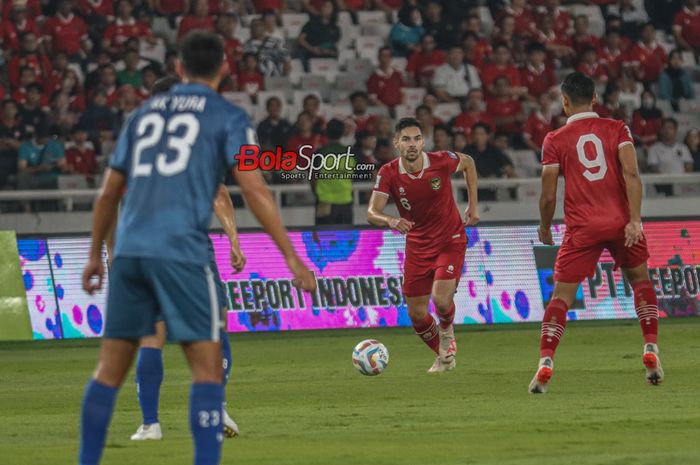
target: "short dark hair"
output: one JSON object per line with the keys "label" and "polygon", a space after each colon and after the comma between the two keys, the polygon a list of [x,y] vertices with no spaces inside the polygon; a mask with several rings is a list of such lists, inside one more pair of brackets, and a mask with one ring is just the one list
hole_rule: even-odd
{"label": "short dark hair", "polygon": [[592,102],[595,91],[595,85],[592,79],[584,74],[579,72],[574,72],[567,75],[561,86],[562,93],[568,97],[573,105],[584,105]]}
{"label": "short dark hair", "polygon": [[219,70],[222,64],[224,56],[224,49],[222,41],[220,37],[213,33],[199,30],[195,30],[186,35],[180,44],[180,58],[187,76],[205,78],[211,78],[215,76]]}
{"label": "short dark hair", "polygon": [[352,102],[358,98],[363,98],[366,100],[370,99],[369,98],[367,92],[359,90],[352,92],[349,96],[349,101]]}
{"label": "short dark hair", "polygon": [[378,138],[375,147],[375,151],[384,148],[390,148],[392,145],[390,140],[385,138]]}
{"label": "short dark hair", "polygon": [[326,133],[328,138],[332,140],[336,140],[340,139],[343,135],[345,127],[343,122],[338,119],[334,118],[329,121],[326,126]]}
{"label": "short dark hair", "polygon": [[153,85],[151,89],[151,94],[155,95],[167,92],[176,84],[177,84],[181,81],[177,77],[171,76],[165,76],[165,77],[158,79]]}
{"label": "short dark hair", "polygon": [[37,83],[30,83],[30,84],[26,86],[26,92],[28,93],[31,91],[36,91],[40,94],[43,90],[41,85]]}
{"label": "short dark hair", "polygon": [[679,125],[677,120],[676,119],[671,117],[663,118],[662,125],[669,123],[671,123],[677,130]]}
{"label": "short dark hair", "polygon": [[537,52],[547,53],[546,52],[545,46],[541,43],[537,42],[533,42],[527,46],[526,51],[528,55]]}
{"label": "short dark hair", "polygon": [[269,110],[269,108],[272,102],[276,101],[279,102],[280,105],[282,105],[282,102],[280,98],[279,97],[272,95],[274,96],[270,96],[266,101],[266,109]]}
{"label": "short dark hair", "polygon": [[451,130],[450,127],[444,124],[439,124],[435,126],[434,125],[433,132],[434,134],[437,131],[442,131],[446,132],[448,136],[452,136],[453,135]]}
{"label": "short dark hair", "polygon": [[422,128],[419,122],[416,118],[408,117],[404,117],[397,122],[395,126],[395,134],[398,135],[403,130],[412,127],[418,127],[422,132]]}

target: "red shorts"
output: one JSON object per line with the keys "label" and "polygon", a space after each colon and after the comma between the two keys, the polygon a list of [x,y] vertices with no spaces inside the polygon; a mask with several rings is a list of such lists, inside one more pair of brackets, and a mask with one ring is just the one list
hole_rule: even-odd
{"label": "red shorts", "polygon": [[413,247],[407,245],[404,271],[403,294],[407,297],[413,297],[429,295],[432,293],[433,281],[438,280],[446,280],[455,279],[458,285],[464,262],[467,243],[466,238],[462,236],[449,242],[434,255],[417,254]]}
{"label": "red shorts", "polygon": [[583,231],[571,232],[567,230],[557,256],[554,272],[554,281],[566,283],[578,283],[589,277],[594,276],[599,257],[605,248],[609,251],[615,262],[615,270],[619,267],[626,268],[634,268],[646,262],[650,258],[645,237],[633,247],[626,247],[624,236],[602,241],[591,240],[595,233],[588,234]]}

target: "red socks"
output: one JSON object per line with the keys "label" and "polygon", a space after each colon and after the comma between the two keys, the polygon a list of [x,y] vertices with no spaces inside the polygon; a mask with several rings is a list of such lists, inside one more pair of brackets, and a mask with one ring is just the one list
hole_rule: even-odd
{"label": "red socks", "polygon": [[444,330],[446,329],[453,323],[455,315],[455,307],[454,302],[447,313],[443,314],[437,313],[439,319],[439,323],[440,327]]}
{"label": "red socks", "polygon": [[433,317],[429,313],[422,321],[413,321],[413,326],[416,333],[423,341],[427,345],[437,354],[439,350],[439,337],[438,328]]}
{"label": "red socks", "polygon": [[643,280],[632,284],[634,299],[635,310],[639,320],[645,343],[656,343],[658,331],[658,306],[657,297],[652,284],[650,280]]}
{"label": "red socks", "polygon": [[564,301],[560,299],[552,299],[546,308],[542,323],[541,332],[540,353],[540,357],[553,357],[556,349],[565,330],[568,307]]}

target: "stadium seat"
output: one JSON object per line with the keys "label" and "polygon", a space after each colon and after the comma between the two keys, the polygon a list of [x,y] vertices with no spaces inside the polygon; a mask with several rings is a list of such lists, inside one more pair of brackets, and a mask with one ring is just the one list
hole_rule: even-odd
{"label": "stadium seat", "polygon": [[351,48],[344,48],[339,50],[339,54],[337,64],[341,68],[345,68],[348,60],[357,58],[357,54],[355,50]]}
{"label": "stadium seat", "polygon": [[250,29],[249,27],[241,27],[237,29],[235,33],[235,37],[243,44],[250,39],[251,34]]}
{"label": "stadium seat", "polygon": [[296,86],[300,84],[301,75],[305,74],[302,62],[300,59],[292,59],[290,62],[290,72],[288,77],[291,83]]}
{"label": "stadium seat", "polygon": [[362,36],[371,36],[388,37],[391,31],[392,25],[385,23],[383,24],[370,24],[362,25],[360,29]]}
{"label": "stadium seat", "polygon": [[177,40],[177,28],[170,28],[170,23],[167,18],[163,17],[154,17],[151,25],[154,36],[160,37],[165,40],[168,45],[174,45]]}
{"label": "stadium seat", "polygon": [[341,52],[345,49],[351,49],[355,41],[360,35],[360,30],[358,26],[354,25],[343,26],[343,28],[341,31],[341,36],[338,42],[337,47]]}
{"label": "stadium seat", "polygon": [[158,38],[156,44],[152,45],[148,41],[144,40],[140,40],[139,54],[142,58],[153,61],[157,63],[164,63],[167,49],[164,39]]}
{"label": "stadium seat", "polygon": [[346,105],[350,103],[349,95],[353,91],[340,91],[336,89],[332,89],[334,90],[330,93],[330,102],[329,102],[331,106],[342,105]]}
{"label": "stadium seat", "polygon": [[268,91],[280,91],[284,93],[285,97],[285,101],[291,101],[292,97],[293,86],[288,77],[282,76],[270,76],[265,78],[265,89]]}
{"label": "stadium seat", "polygon": [[407,62],[407,58],[403,57],[394,57],[392,60],[392,66],[396,69],[404,74],[405,74],[406,70]]}
{"label": "stadium seat", "polygon": [[531,150],[510,150],[506,153],[512,160],[515,170],[519,177],[538,177],[540,166],[535,153]]}
{"label": "stadium seat", "polygon": [[372,61],[362,58],[358,58],[356,59],[351,59],[346,62],[346,69],[347,73],[355,76],[357,80],[359,80],[364,83],[374,71],[374,67],[371,62]]}
{"label": "stadium seat", "polygon": [[353,24],[352,15],[347,11],[339,11],[337,17],[337,24],[341,29],[342,32],[346,27],[354,25]]}
{"label": "stadium seat", "polygon": [[377,62],[377,55],[378,51],[385,43],[385,39],[380,36],[369,36],[359,35],[355,41],[355,47],[358,53],[358,56],[369,59],[376,64]]}
{"label": "stadium seat", "polygon": [[361,26],[372,24],[387,24],[387,18],[384,12],[380,10],[374,10],[370,11],[357,11],[358,24]]}
{"label": "stadium seat", "polygon": [[245,92],[224,92],[222,95],[226,100],[234,104],[243,106],[244,105],[251,105],[251,100],[249,94]]}
{"label": "stadium seat", "polygon": [[301,76],[301,89],[308,91],[314,91],[321,95],[323,101],[328,101],[330,97],[330,85],[328,81],[325,77],[321,75],[311,74],[306,74]]}
{"label": "stadium seat", "polygon": [[409,87],[405,87],[401,89],[402,95],[402,100],[403,104],[410,106],[413,110],[422,103],[424,98],[427,93],[426,89],[422,87],[417,87],[413,88]]}
{"label": "stadium seat", "polygon": [[341,104],[337,105],[329,105],[325,106],[323,114],[324,118],[328,121],[334,118],[342,120],[346,119],[352,115],[352,107],[348,104]]}
{"label": "stadium seat", "polygon": [[351,73],[342,73],[337,76],[334,85],[334,89],[338,92],[334,92],[334,94],[343,93],[350,93],[357,90],[366,90],[365,82],[360,80],[357,76]]}
{"label": "stadium seat", "polygon": [[329,83],[333,83],[339,73],[339,64],[338,60],[331,58],[313,58],[309,60],[309,68],[310,74],[324,76]]}
{"label": "stadium seat", "polygon": [[309,14],[305,13],[282,13],[282,26],[284,30],[285,34],[287,38],[296,39],[299,35],[303,27],[309,20]]}
{"label": "stadium seat", "polygon": [[400,104],[395,107],[395,115],[397,119],[403,118],[406,117],[415,117],[415,115],[414,108],[409,105],[404,104]]}
{"label": "stadium seat", "polygon": [[438,118],[439,118],[445,122],[449,121],[459,114],[461,110],[459,103],[453,102],[448,103],[439,103],[433,112],[433,115]]}
{"label": "stadium seat", "polygon": [[674,111],[669,100],[663,100],[659,99],[656,103],[657,108],[663,112],[664,116],[668,116],[673,115]]}
{"label": "stadium seat", "polygon": [[379,105],[372,105],[367,107],[367,112],[369,115],[378,116],[389,116],[389,112],[387,107]]}
{"label": "stadium seat", "polygon": [[250,27],[251,24],[253,20],[257,19],[261,19],[261,15],[259,14],[249,14],[241,16],[241,24],[245,27]]}

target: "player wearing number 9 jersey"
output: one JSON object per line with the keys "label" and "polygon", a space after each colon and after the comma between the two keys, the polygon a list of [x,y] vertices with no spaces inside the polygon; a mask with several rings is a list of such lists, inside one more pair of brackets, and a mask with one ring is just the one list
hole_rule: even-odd
{"label": "player wearing number 9 jersey", "polygon": [[641,200],[642,190],[633,141],[629,130],[623,122],[601,118],[591,110],[595,100],[594,82],[582,73],[572,73],[566,77],[561,87],[564,110],[569,118],[565,126],[548,134],[544,140],[542,152],[542,193],[540,201],[541,222],[538,232],[542,243],[553,245],[550,229],[556,204],[557,178],[562,174],[566,184],[564,206],[566,231],[557,255],[554,271],[554,291],[544,313],[541,331],[539,368],[529,387],[530,393],[545,393],[552,374],[554,353],[565,329],[568,309],[572,304],[581,281],[585,278],[594,275],[598,260],[603,250],[608,249],[615,261],[616,267],[621,267],[634,292],[634,303],[645,341],[643,355],[647,381],[655,385],[664,380],[657,346],[658,318],[657,298],[649,278],[646,263],[649,256],[641,222]]}
{"label": "player wearing number 9 jersey", "polygon": [[101,287],[104,270],[102,255],[103,242],[112,225],[122,193],[128,187],[119,219],[107,301],[107,315],[97,368],[85,391],[81,420],[80,465],[96,465],[100,460],[117,393],[132,363],[140,338],[154,333],[157,317],[163,316],[169,339],[180,342],[192,371],[193,382],[190,394],[190,428],[194,441],[194,465],[218,465],[221,455],[223,394],[220,334],[222,315],[209,258],[207,233],[212,215],[212,206],[219,182],[230,168],[250,209],[276,243],[293,274],[295,284],[312,292],[316,285],[313,275],[298,257],[288,237],[273,198],[260,173],[255,171],[238,171],[234,157],[243,145],[254,143],[252,129],[245,111],[227,102],[215,92],[226,70],[223,43],[216,34],[196,31],[187,35],[180,43],[179,73],[184,83],[165,94],[155,96],[138,109],[122,129],[99,195],[95,203],[90,257],[83,273],[83,287],[90,294]]}

